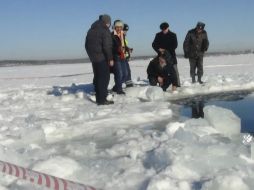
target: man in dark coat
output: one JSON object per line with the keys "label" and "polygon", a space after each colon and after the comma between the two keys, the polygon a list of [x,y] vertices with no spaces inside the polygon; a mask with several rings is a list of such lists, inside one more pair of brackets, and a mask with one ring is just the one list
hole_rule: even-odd
{"label": "man in dark coat", "polygon": [[98,20],[93,23],[87,34],[85,44],[85,48],[88,55],[92,63],[93,70],[94,74],[94,81],[96,96],[96,101],[98,105],[104,105],[113,104],[113,101],[107,101],[106,97],[108,93],[107,88],[109,83],[110,77],[110,66],[113,66],[112,43],[112,39],[111,34],[109,28],[111,24],[111,19],[109,15],[101,15]]}
{"label": "man in dark coat", "polygon": [[173,83],[175,75],[175,71],[173,67],[173,62],[174,60],[171,55],[167,52],[166,52],[163,54],[161,53],[150,62],[148,66],[147,71],[149,82],[151,86],[157,86],[157,84],[164,90],[162,91],[166,91],[166,89]]}
{"label": "man in dark coat", "polygon": [[152,44],[153,49],[158,53],[160,52],[164,52],[166,50],[169,52],[173,59],[174,63],[173,65],[176,73],[176,78],[173,83],[174,86],[176,87],[180,87],[180,80],[177,66],[177,62],[176,55],[175,51],[178,45],[177,37],[175,33],[171,32],[169,29],[169,24],[166,22],[165,22],[160,25],[161,32],[157,33],[154,40]]}
{"label": "man in dark coat", "polygon": [[203,82],[201,79],[203,75],[203,60],[204,52],[208,51],[209,43],[207,33],[204,29],[205,28],[205,24],[201,22],[197,22],[196,28],[190,30],[187,34],[183,44],[184,54],[185,58],[189,58],[190,66],[190,74],[192,79],[192,83],[195,83],[196,81],[195,77],[196,73],[196,67],[197,69],[198,81],[201,85]]}

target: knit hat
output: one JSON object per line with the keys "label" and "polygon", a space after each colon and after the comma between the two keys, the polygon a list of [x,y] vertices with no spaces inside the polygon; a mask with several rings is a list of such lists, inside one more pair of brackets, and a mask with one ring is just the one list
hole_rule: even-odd
{"label": "knit hat", "polygon": [[129,26],[126,24],[124,24],[123,31],[128,31],[129,30]]}
{"label": "knit hat", "polygon": [[204,30],[205,26],[205,23],[201,22],[198,22],[196,26],[197,30],[198,29]]}
{"label": "knit hat", "polygon": [[167,29],[169,26],[170,25],[166,22],[164,22],[160,24],[160,29],[163,30]]}
{"label": "knit hat", "polygon": [[122,21],[121,20],[117,20],[115,21],[114,22],[114,27],[123,27],[124,25]]}
{"label": "knit hat", "polygon": [[110,24],[111,26],[111,17],[109,15],[105,14],[104,15],[100,15],[99,18],[99,19],[105,23],[106,24]]}

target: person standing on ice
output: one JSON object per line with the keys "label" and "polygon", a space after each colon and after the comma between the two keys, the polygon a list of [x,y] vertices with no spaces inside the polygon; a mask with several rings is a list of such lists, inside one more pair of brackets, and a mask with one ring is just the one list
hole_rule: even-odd
{"label": "person standing on ice", "polygon": [[133,48],[130,48],[128,45],[128,40],[126,39],[127,33],[129,29],[129,28],[128,24],[125,23],[123,28],[124,36],[125,50],[124,48],[125,52],[125,56],[127,69],[128,73],[127,71],[127,80],[125,81],[126,87],[133,87],[133,83],[131,77],[131,72],[129,62],[130,57],[133,50]]}
{"label": "person standing on ice", "polygon": [[[157,57],[156,57],[151,61],[150,62],[148,66],[147,71],[149,82],[151,86],[157,86],[159,83],[159,85],[163,90],[164,92],[174,81],[175,75],[175,70],[173,66],[174,64],[174,59],[169,52],[166,51],[162,53],[159,53]],[[173,84],[172,87],[173,89]]]}
{"label": "person standing on ice", "polygon": [[153,49],[158,53],[162,53],[166,50],[169,52],[173,59],[173,66],[175,70],[176,76],[175,74],[175,78],[173,81],[173,86],[172,90],[176,90],[176,87],[180,87],[180,80],[177,65],[177,60],[175,51],[178,45],[177,37],[175,33],[171,32],[169,29],[169,24],[166,22],[164,22],[160,24],[160,26],[161,32],[157,33],[154,40],[152,44]]}
{"label": "person standing on ice", "polygon": [[113,60],[112,47],[112,37],[109,28],[111,24],[111,20],[110,16],[105,14],[100,16],[99,19],[92,24],[90,29],[88,30],[85,42],[85,48],[90,60],[91,60],[93,69],[94,77],[94,83],[96,95],[96,103],[99,105],[104,105],[113,104],[113,101],[108,101],[106,98],[108,94],[107,88],[109,83],[110,77],[110,66],[112,67],[114,64]]}
{"label": "person standing on ice", "polygon": [[205,24],[201,22],[197,22],[196,28],[189,30],[187,34],[183,44],[184,56],[185,58],[189,58],[190,66],[190,75],[192,79],[192,83],[195,83],[196,81],[195,77],[196,73],[196,69],[197,67],[198,82],[203,85],[203,81],[201,79],[203,75],[203,59],[204,53],[208,50],[209,44],[207,33],[204,29],[205,28]]}
{"label": "person standing on ice", "polygon": [[113,91],[117,93],[117,94],[124,95],[125,93],[122,88],[122,83],[124,83],[127,79],[128,70],[127,69],[127,65],[125,57],[125,48],[124,35],[123,28],[124,24],[123,23],[121,20],[115,20],[114,23],[112,35],[113,43],[113,55],[114,63],[113,70],[115,82],[115,84],[112,90]]}

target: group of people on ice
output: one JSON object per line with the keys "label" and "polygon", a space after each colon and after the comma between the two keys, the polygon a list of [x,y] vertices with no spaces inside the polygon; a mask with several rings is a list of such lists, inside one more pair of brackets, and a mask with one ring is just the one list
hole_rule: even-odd
{"label": "group of people on ice", "polygon": [[[115,102],[107,100],[108,90],[108,86],[110,78],[110,73],[114,73],[115,86],[111,89],[118,94],[123,95],[125,94],[121,85],[125,83],[127,87],[132,87],[133,85],[131,78],[131,70],[128,62],[133,49],[129,47],[126,37],[129,26],[120,20],[114,20],[112,28],[112,32],[110,32],[111,20],[110,16],[105,14],[106,15],[100,15],[98,20],[93,23],[87,33],[85,44],[86,51],[92,63],[94,78],[93,82],[96,94],[96,103],[99,105],[105,105],[112,104]],[[152,60],[150,62],[147,68],[147,74],[150,85],[155,86],[159,85],[164,91],[171,85],[173,92],[178,87],[180,87],[180,80],[177,65],[177,60],[175,51],[178,45],[177,37],[176,34],[170,31],[168,23],[165,22],[160,25],[161,32],[157,33],[152,44],[153,49],[157,52],[157,56]],[[198,22],[195,28],[188,31],[183,45],[184,53],[184,57],[189,59],[190,65],[190,74],[192,79],[192,83],[196,83],[196,75],[198,76],[197,81],[201,84],[204,82],[200,79],[203,75],[203,60],[204,52],[209,48],[209,43],[206,31],[204,30],[205,24],[201,22]]]}

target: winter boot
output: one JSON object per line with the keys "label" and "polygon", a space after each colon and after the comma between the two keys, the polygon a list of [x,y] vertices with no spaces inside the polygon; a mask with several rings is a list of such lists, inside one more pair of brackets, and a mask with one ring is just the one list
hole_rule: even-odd
{"label": "winter boot", "polygon": [[201,80],[201,77],[198,77],[198,82],[201,84],[205,83]]}
{"label": "winter boot", "polygon": [[196,83],[196,80],[194,75],[192,78],[192,83]]}
{"label": "winter boot", "polygon": [[96,104],[100,106],[103,105],[109,105],[114,104],[114,101],[110,100],[106,100],[103,102],[98,103]]}

